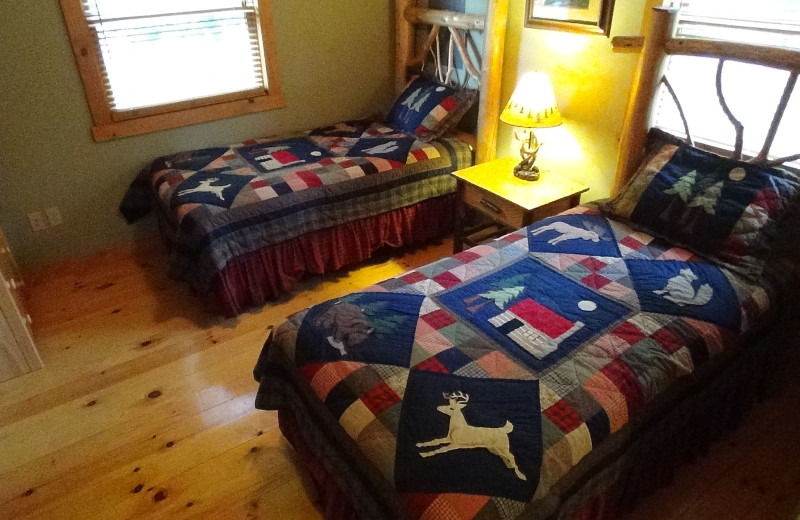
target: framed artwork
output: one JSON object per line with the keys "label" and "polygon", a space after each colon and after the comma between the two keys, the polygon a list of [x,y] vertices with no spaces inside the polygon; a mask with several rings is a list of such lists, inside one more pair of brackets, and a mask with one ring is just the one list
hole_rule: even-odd
{"label": "framed artwork", "polygon": [[527,0],[526,11],[526,27],[550,29],[586,33],[609,35],[614,5],[614,0]]}

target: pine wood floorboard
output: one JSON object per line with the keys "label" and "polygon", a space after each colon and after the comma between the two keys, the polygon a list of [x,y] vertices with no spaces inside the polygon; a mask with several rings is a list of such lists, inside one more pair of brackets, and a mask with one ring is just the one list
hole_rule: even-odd
{"label": "pine wood floorboard", "polygon": [[[41,269],[27,276],[35,337],[46,367],[41,370],[0,384],[0,519],[320,519],[311,484],[277,427],[277,414],[253,409],[256,387],[251,372],[269,328],[287,315],[320,301],[367,286],[449,254],[451,241],[397,255],[385,255],[356,268],[331,275],[309,277],[290,294],[234,319],[222,319],[209,312],[184,285],[166,277],[166,255],[160,242],[154,240]],[[644,501],[624,520],[794,520],[800,513],[800,384],[795,377],[779,396],[755,406],[740,428],[712,447],[708,455],[681,469],[673,482]]]}

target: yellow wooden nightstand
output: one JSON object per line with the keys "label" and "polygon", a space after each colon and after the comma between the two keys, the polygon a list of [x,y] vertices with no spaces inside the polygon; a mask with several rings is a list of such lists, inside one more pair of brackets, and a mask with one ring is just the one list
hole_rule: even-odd
{"label": "yellow wooden nightstand", "polygon": [[[588,187],[549,171],[542,171],[538,181],[526,181],[513,176],[513,168],[519,162],[517,158],[510,157],[495,160],[451,173],[458,179],[458,188],[460,196],[456,217],[454,240],[454,253],[462,251],[465,243],[470,246],[528,225],[540,219],[560,213],[579,204],[581,195]],[[468,230],[464,230],[464,214],[467,206],[479,211],[493,220],[491,225],[481,225]],[[484,232],[494,229],[489,233]]]}

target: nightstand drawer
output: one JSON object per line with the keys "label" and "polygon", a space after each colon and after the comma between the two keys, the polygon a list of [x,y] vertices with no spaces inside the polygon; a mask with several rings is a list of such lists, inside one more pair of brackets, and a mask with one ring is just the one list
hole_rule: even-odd
{"label": "nightstand drawer", "polygon": [[[582,194],[590,188],[551,172],[542,172],[538,181],[533,182],[514,177],[513,172],[517,158],[502,158],[472,166],[452,173],[459,183],[460,200],[456,215],[453,245],[454,254],[462,251],[464,244],[472,246],[530,224],[543,218],[551,216],[578,205]],[[465,230],[465,214],[467,207],[491,218],[491,223],[478,223]]]}
{"label": "nightstand drawer", "polygon": [[463,194],[463,200],[465,204],[479,210],[493,218],[515,229],[523,226],[525,210],[511,202],[499,196],[469,184],[465,184]]}

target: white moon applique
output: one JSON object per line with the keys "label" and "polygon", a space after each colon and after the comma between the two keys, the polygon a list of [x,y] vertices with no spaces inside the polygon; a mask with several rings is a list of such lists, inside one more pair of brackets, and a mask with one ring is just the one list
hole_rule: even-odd
{"label": "white moon applique", "polygon": [[732,169],[728,176],[731,181],[738,182],[744,179],[747,174],[746,170],[741,167],[737,167]]}

